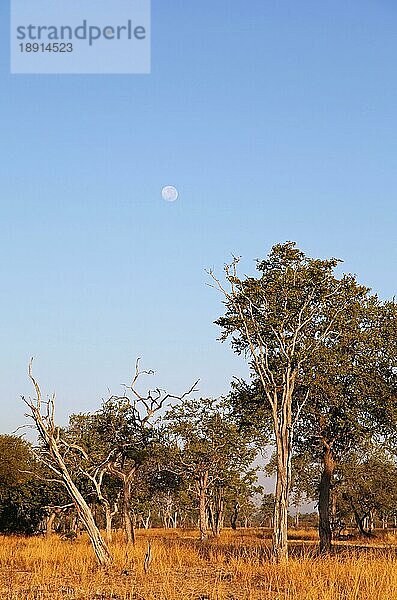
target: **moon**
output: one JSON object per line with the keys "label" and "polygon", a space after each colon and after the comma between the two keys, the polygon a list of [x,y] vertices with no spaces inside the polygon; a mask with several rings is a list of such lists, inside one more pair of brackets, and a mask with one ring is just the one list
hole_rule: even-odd
{"label": "moon", "polygon": [[162,197],[165,201],[169,202],[173,202],[177,200],[179,195],[178,190],[173,186],[168,185],[170,186],[165,186],[162,190]]}

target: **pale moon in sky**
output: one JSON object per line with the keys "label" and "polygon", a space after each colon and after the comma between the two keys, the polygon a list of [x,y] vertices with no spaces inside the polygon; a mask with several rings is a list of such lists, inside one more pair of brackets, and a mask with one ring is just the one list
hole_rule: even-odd
{"label": "pale moon in sky", "polygon": [[178,197],[178,190],[173,186],[167,186],[162,189],[162,196],[165,201],[172,202],[176,201]]}

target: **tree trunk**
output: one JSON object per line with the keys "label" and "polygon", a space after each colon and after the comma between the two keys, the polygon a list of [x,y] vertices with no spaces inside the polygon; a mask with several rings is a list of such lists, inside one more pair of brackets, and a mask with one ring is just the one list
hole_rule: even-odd
{"label": "tree trunk", "polygon": [[215,537],[219,537],[223,526],[224,506],[223,493],[223,489],[220,487],[214,489],[212,502],[209,508],[210,523],[213,533]]}
{"label": "tree trunk", "polygon": [[372,537],[370,533],[365,529],[365,523],[367,519],[367,516],[361,517],[360,517],[359,513],[355,510],[354,509],[354,513],[356,524],[360,534],[365,537],[368,538]]}
{"label": "tree trunk", "polygon": [[323,440],[323,468],[319,488],[319,500],[318,504],[319,520],[319,528],[320,550],[321,553],[330,553],[332,546],[332,532],[330,520],[330,495],[333,475],[335,467],[335,462],[330,444]]}
{"label": "tree trunk", "polygon": [[134,527],[131,515],[131,488],[136,472],[136,464],[131,467],[129,471],[125,472],[116,467],[115,463],[110,462],[108,466],[110,472],[116,476],[121,481],[123,486],[122,493],[122,510],[124,529],[127,544],[135,544],[135,538]]}
{"label": "tree trunk", "polygon": [[46,519],[46,537],[50,537],[52,533],[52,529],[54,521],[56,517],[56,512],[54,511],[49,514]]}
{"label": "tree trunk", "polygon": [[368,517],[367,513],[362,516],[360,515],[351,498],[347,496],[349,500],[353,513],[356,524],[357,527],[359,532],[363,537],[370,538],[372,537],[372,534],[368,532],[365,528],[365,522],[368,518]]}
{"label": "tree trunk", "polygon": [[372,534],[374,529],[375,529],[375,514],[374,510],[370,510],[369,521],[369,526],[368,528],[370,533]]}
{"label": "tree trunk", "polygon": [[273,561],[277,563],[288,560],[288,510],[291,475],[292,451],[292,442],[293,430],[291,410],[292,410],[292,397],[293,383],[291,383],[291,375],[289,371],[286,374],[286,388],[283,392],[283,399],[280,414],[276,411],[276,404],[273,413],[273,418],[276,437],[277,465],[277,473],[275,495],[273,523],[272,552]]}
{"label": "tree trunk", "polygon": [[240,506],[238,502],[236,502],[234,506],[234,508],[233,512],[231,516],[231,526],[233,530],[236,530],[237,529],[237,525],[239,512]]}
{"label": "tree trunk", "polygon": [[112,519],[113,517],[111,509],[109,505],[110,504],[105,504],[105,508],[106,528],[106,538],[108,542],[112,542]]}
{"label": "tree trunk", "polygon": [[114,504],[113,511],[109,502],[110,501],[106,501],[105,500],[104,505],[106,524],[106,537],[108,542],[112,542],[112,524],[113,518],[117,513],[119,509],[118,507],[118,503],[116,501]]}
{"label": "tree trunk", "polygon": [[272,552],[273,560],[278,563],[288,559],[288,538],[287,534],[288,524],[288,497],[289,493],[288,474],[288,470],[287,465],[283,464],[278,467],[275,495],[275,500],[273,524]]}
{"label": "tree trunk", "polygon": [[[141,521],[142,525],[145,530],[148,530],[150,527],[151,521],[150,523],[151,515],[151,511],[149,510],[146,519],[143,515],[141,518]],[[168,519],[167,520],[168,522]],[[167,527],[168,529],[168,526]]]}
{"label": "tree trunk", "polygon": [[200,537],[202,541],[208,537],[207,528],[207,516],[206,495],[208,480],[208,470],[200,476],[198,484],[199,492],[199,521]]}
{"label": "tree trunk", "polygon": [[131,485],[128,478],[123,482],[123,516],[125,533],[127,544],[135,544],[135,535],[134,528],[131,515]]}

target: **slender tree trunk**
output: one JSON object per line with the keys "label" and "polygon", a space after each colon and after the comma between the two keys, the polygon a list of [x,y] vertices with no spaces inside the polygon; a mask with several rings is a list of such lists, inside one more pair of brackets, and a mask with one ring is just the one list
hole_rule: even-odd
{"label": "slender tree trunk", "polygon": [[53,524],[56,517],[56,512],[54,511],[55,512],[51,512],[46,519],[46,537],[50,537],[52,533]]}
{"label": "slender tree trunk", "polygon": [[278,469],[277,474],[273,523],[272,553],[273,559],[276,563],[288,560],[288,538],[287,534],[288,524],[288,497],[289,493],[288,476],[288,467],[282,461]]}
{"label": "slender tree trunk", "polygon": [[135,544],[135,535],[134,528],[131,515],[131,485],[128,479],[123,482],[123,516],[125,533],[127,544]]}
{"label": "slender tree trunk", "polygon": [[277,471],[273,523],[272,552],[273,561],[277,563],[288,560],[288,515],[289,497],[291,477],[293,428],[292,421],[292,406],[293,378],[291,375],[291,370],[288,368],[285,377],[285,388],[283,392],[283,397],[279,414],[277,411],[277,406],[274,402],[273,414],[274,428],[276,436],[277,466]]}
{"label": "slender tree trunk", "polygon": [[200,476],[198,484],[199,492],[199,521],[200,537],[202,541],[208,537],[207,528],[207,516],[206,495],[208,480],[208,470]]}
{"label": "slender tree trunk", "polygon": [[224,505],[223,496],[223,492],[222,488],[214,490],[214,497],[209,510],[210,523],[212,531],[215,537],[219,537],[223,526]]}
{"label": "slender tree trunk", "polygon": [[116,503],[115,501],[113,509],[112,511],[111,506],[107,500],[104,504],[105,515],[106,523],[106,537],[108,542],[112,542],[112,525],[113,517],[117,514],[119,510],[118,505],[117,501]]}
{"label": "slender tree trunk", "polygon": [[136,464],[127,472],[125,472],[116,467],[114,463],[109,463],[109,471],[115,475],[122,483],[122,510],[124,530],[127,544],[135,544],[135,537],[134,526],[131,514],[131,488],[136,472]]}
{"label": "slender tree trunk", "polygon": [[365,528],[365,523],[368,518],[368,515],[361,516],[355,506],[351,498],[347,496],[349,500],[353,513],[357,528],[358,528],[359,533],[363,536],[367,538],[371,538],[372,534],[368,532]]}
{"label": "slender tree trunk", "polygon": [[360,534],[366,538],[370,538],[371,534],[366,530],[365,525],[367,518],[366,516],[362,517],[361,518],[359,514],[355,509],[354,511],[355,521]]}
{"label": "slender tree trunk", "polygon": [[106,538],[108,542],[112,542],[112,512],[110,506],[107,504],[105,504],[105,508],[106,528]]}
{"label": "slender tree trunk", "polygon": [[332,483],[332,479],[335,467],[335,463],[332,451],[331,446],[327,441],[323,440],[323,468],[319,488],[319,500],[318,504],[319,520],[319,528],[320,550],[321,553],[330,553],[332,546],[332,533],[330,519],[330,495]]}
{"label": "slender tree trunk", "polygon": [[231,526],[233,530],[236,530],[237,529],[237,525],[239,512],[240,506],[238,502],[236,502],[234,506],[234,508],[233,512],[231,516]]}
{"label": "slender tree trunk", "polygon": [[372,535],[374,528],[375,530],[375,513],[372,509],[370,512],[369,519],[369,533],[371,533]]}
{"label": "slender tree trunk", "polygon": [[[146,530],[150,528],[151,511],[149,510],[146,518],[142,516],[141,518],[141,522],[144,529]],[[167,524],[167,529],[168,527],[168,523]],[[168,521],[168,519],[166,520]]]}

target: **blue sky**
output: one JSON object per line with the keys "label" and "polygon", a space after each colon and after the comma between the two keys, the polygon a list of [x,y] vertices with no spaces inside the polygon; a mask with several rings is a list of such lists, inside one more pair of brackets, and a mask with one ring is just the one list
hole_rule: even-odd
{"label": "blue sky", "polygon": [[[221,298],[208,286],[204,268],[221,269],[232,253],[244,256],[244,271],[252,271],[255,258],[263,257],[274,243],[293,239],[311,256],[344,258],[344,267],[385,298],[395,294],[396,251],[397,127],[397,7],[391,0],[334,2],[243,0],[153,0],[152,74],[147,76],[26,76],[9,74],[9,14],[3,3],[0,9],[0,170],[1,192],[0,245],[1,275],[0,302],[1,325],[0,388],[1,431],[10,432],[24,421],[20,395],[31,392],[26,373],[29,356],[35,356],[35,372],[46,392],[57,391],[59,419],[62,423],[70,412],[96,410],[102,398],[128,380],[135,357],[142,356],[144,366],[157,370],[156,382],[177,394],[200,377],[200,393],[214,395],[226,392],[232,375],[244,373],[244,366],[227,346],[216,341],[218,330],[211,322],[222,313]],[[167,184],[177,185],[181,197],[172,205],[161,200],[161,188]]]}

